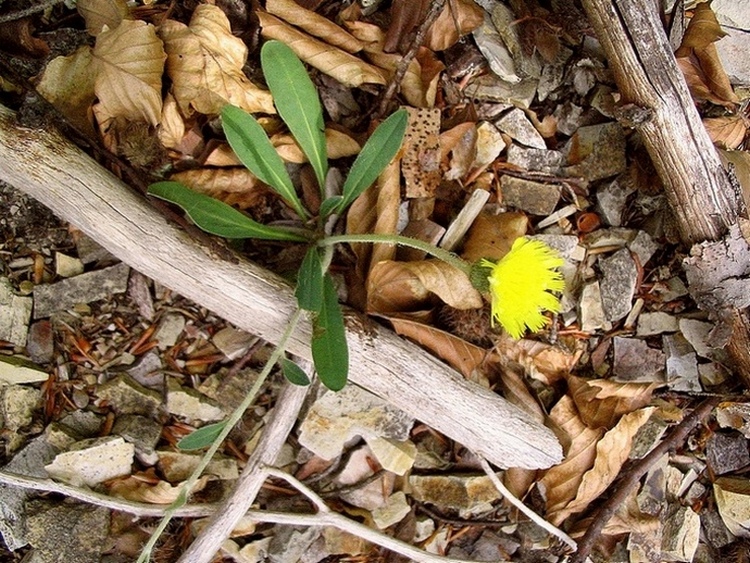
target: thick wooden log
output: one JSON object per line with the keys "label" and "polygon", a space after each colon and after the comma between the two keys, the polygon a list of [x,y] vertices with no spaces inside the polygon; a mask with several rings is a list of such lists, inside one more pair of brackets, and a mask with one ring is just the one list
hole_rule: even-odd
{"label": "thick wooden log", "polygon": [[656,9],[658,3],[651,0],[583,0],[583,5],[606,54],[623,99],[623,109],[627,111],[627,104],[633,104],[633,124],[640,133],[651,158],[664,185],[665,193],[674,211],[683,241],[689,244],[720,239],[737,219],[737,195],[728,180],[715,149],[703,126],[682,74],[678,67]]}
{"label": "thick wooden log", "polygon": [[[78,227],[131,267],[198,303],[237,326],[274,343],[278,341],[296,305],[291,287],[281,278],[245,260],[230,261],[217,257],[155,211],[148,203],[57,132],[19,129],[11,112],[0,105],[0,178],[40,201],[60,217]],[[552,432],[494,393],[468,381],[423,350],[355,312],[347,314],[347,337],[350,349],[350,380],[483,456],[500,467],[545,468],[560,461],[563,452]],[[305,323],[293,336],[287,349],[296,355],[310,359],[310,325]]]}

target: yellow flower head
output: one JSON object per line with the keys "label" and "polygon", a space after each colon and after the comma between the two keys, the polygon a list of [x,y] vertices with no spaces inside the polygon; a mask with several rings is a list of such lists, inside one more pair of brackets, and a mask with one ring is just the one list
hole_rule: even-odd
{"label": "yellow flower head", "polygon": [[518,339],[522,337],[527,328],[533,332],[541,329],[545,323],[544,311],[558,312],[560,308],[559,298],[549,292],[561,292],[564,288],[564,281],[558,269],[564,262],[557,252],[541,241],[520,237],[514,243],[509,253],[496,263],[486,260],[480,262],[481,266],[492,269],[488,277],[491,300],[492,322],[496,321],[514,338]]}

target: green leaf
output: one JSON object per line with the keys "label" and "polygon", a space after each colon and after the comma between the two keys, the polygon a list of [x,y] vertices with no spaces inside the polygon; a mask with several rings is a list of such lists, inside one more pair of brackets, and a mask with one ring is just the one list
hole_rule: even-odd
{"label": "green leaf", "polygon": [[358,155],[343,186],[343,201],[337,210],[341,214],[353,201],[373,183],[398,152],[401,146],[408,122],[408,112],[402,108],[390,116],[377,127]]}
{"label": "green leaf", "polygon": [[214,424],[207,425],[196,430],[180,440],[177,444],[178,449],[186,451],[201,449],[212,444],[221,433],[226,425],[226,421],[222,421]]}
{"label": "green leaf", "polygon": [[306,373],[297,364],[286,358],[282,358],[282,371],[287,380],[296,385],[301,386],[306,386],[310,384],[310,380]]}
{"label": "green leaf", "polygon": [[249,238],[284,241],[305,242],[309,239],[300,234],[278,228],[267,226],[257,222],[230,206],[216,199],[194,191],[178,182],[170,181],[165,181],[151,184],[148,191],[149,194],[180,206],[197,226],[209,233],[228,238]]}
{"label": "green leaf", "polygon": [[331,390],[337,391],[343,388],[347,381],[349,357],[342,311],[334,284],[330,274],[326,273],[324,277],[324,298],[320,313],[313,320],[313,336],[311,346],[313,359],[316,370],[323,384]]}
{"label": "green leaf", "polygon": [[343,200],[343,196],[337,195],[328,198],[322,202],[319,211],[319,215],[322,217],[326,217],[336,210],[341,204]]}
{"label": "green leaf", "polygon": [[303,64],[291,48],[279,41],[267,41],[261,49],[261,63],[265,79],[271,92],[277,110],[313,167],[321,189],[324,188],[328,167],[324,122],[322,108],[317,90],[309,77]]}
{"label": "green leaf", "polygon": [[298,273],[298,279],[295,294],[300,308],[306,310],[318,313],[321,309],[324,297],[323,278],[323,268],[318,248],[313,246],[309,248],[304,258]]}
{"label": "green leaf", "polygon": [[308,218],[308,214],[302,205],[283,161],[271,143],[266,133],[254,117],[238,107],[227,105],[222,110],[222,126],[227,140],[240,161],[254,174],[278,193],[297,213],[303,219]]}

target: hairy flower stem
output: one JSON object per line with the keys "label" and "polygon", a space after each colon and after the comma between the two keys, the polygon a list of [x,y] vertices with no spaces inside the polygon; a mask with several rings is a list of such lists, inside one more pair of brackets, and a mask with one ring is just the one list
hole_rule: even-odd
{"label": "hairy flower stem", "polygon": [[182,484],[180,493],[167,509],[162,519],[141,552],[136,563],[149,563],[152,552],[159,538],[179,508],[186,504],[188,500],[189,492],[194,486],[218,449],[234,427],[240,420],[245,412],[254,401],[257,394],[268,376],[285,351],[286,344],[296,328],[303,312],[301,309],[297,309],[290,319],[284,332],[277,346],[269,358],[259,376],[241,404],[235,409],[226,421],[224,427],[204,455],[196,468],[187,480]]}
{"label": "hairy flower stem", "polygon": [[390,234],[352,234],[350,235],[339,235],[326,237],[318,241],[318,246],[332,246],[339,243],[372,243],[395,244],[412,248],[422,251],[454,267],[470,276],[471,269],[471,265],[453,253],[437,247],[432,244],[412,238]]}

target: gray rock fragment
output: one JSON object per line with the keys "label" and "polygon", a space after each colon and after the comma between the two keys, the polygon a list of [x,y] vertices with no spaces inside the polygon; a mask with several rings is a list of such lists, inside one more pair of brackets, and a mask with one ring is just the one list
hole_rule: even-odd
{"label": "gray rock fragment", "polygon": [[649,234],[644,231],[639,230],[628,246],[632,253],[636,255],[639,260],[640,267],[644,267],[656,251],[661,247],[653,240]]}
{"label": "gray rock fragment", "polygon": [[577,130],[576,134],[565,146],[566,155],[575,150],[577,162],[565,168],[564,173],[571,176],[583,177],[591,182],[617,175],[625,171],[626,165],[625,151],[626,147],[625,135],[622,126],[615,122],[582,127]]}
{"label": "gray rock fragment", "polygon": [[512,144],[508,149],[507,159],[508,163],[517,166],[521,169],[546,173],[554,175],[560,172],[563,161],[563,156],[561,152],[554,150],[530,148],[526,148],[516,144]]}
{"label": "gray rock fragment", "polygon": [[154,389],[163,390],[164,386],[164,376],[161,372],[163,365],[160,355],[157,351],[151,350],[139,358],[130,366],[126,369],[126,373],[132,377],[137,382],[147,388]]}
{"label": "gray rock fragment", "polygon": [[526,146],[541,149],[547,149],[546,143],[541,135],[529,120],[521,109],[514,108],[495,122],[496,127],[516,141]]}
{"label": "gray rock fragment", "polygon": [[553,212],[556,207],[561,195],[561,186],[555,184],[541,183],[505,175],[501,179],[501,187],[503,203],[509,206],[525,211],[534,215],[546,216]]}
{"label": "gray rock fragment", "polygon": [[40,320],[32,324],[29,329],[26,345],[26,351],[29,356],[34,362],[42,364],[50,363],[54,355],[54,337],[51,323],[47,320]]}
{"label": "gray rock fragment", "polygon": [[25,346],[27,339],[27,331],[32,309],[32,298],[20,296],[14,292],[11,282],[6,278],[0,278],[0,340],[4,340],[12,343],[18,346]]}
{"label": "gray rock fragment", "polygon": [[158,342],[158,349],[165,350],[175,345],[186,324],[185,317],[178,313],[171,313],[166,315],[161,319],[152,339]]}
{"label": "gray rock fragment", "polygon": [[34,288],[34,319],[49,317],[54,312],[66,310],[80,303],[88,303],[109,297],[110,295],[124,293],[127,288],[128,277],[130,269],[126,264],[122,263],[103,269],[87,273],[49,285],[39,285]]}
{"label": "gray rock fragment", "polygon": [[89,264],[97,262],[113,262],[117,260],[112,254],[87,235],[81,233],[79,237],[76,240],[76,249],[79,259],[85,264]]}
{"label": "gray rock fragment", "polygon": [[143,416],[130,414],[126,415],[118,416],[112,430],[113,434],[121,436],[128,442],[134,445],[136,457],[145,465],[152,466],[156,464],[159,458],[155,450],[156,445],[161,435],[162,429],[162,425],[151,419]]}
{"label": "gray rock fragment", "polygon": [[598,329],[610,330],[612,324],[608,322],[604,313],[599,282],[592,282],[584,285],[580,301],[580,311],[581,329],[585,332],[593,332]]}
{"label": "gray rock fragment", "polygon": [[615,336],[614,341],[614,357],[613,374],[618,381],[644,382],[664,382],[665,354],[660,350],[649,348],[645,341],[639,339]]}
{"label": "gray rock fragment", "polygon": [[99,386],[96,393],[99,398],[106,400],[115,411],[120,414],[139,414],[152,417],[157,414],[162,403],[162,395],[141,385],[125,374],[121,374]]}
{"label": "gray rock fragment", "polygon": [[614,227],[618,227],[622,225],[623,216],[628,198],[635,190],[633,184],[624,176],[620,176],[597,190],[596,196],[599,212],[605,223]]}
{"label": "gray rock fragment", "polygon": [[33,415],[34,411],[39,405],[41,397],[41,390],[21,385],[8,385],[0,389],[2,397],[0,404],[2,415],[2,426],[6,429],[12,431],[17,431],[31,423],[33,419]]}
{"label": "gray rock fragment", "polygon": [[748,451],[746,438],[740,432],[716,432],[711,434],[706,445],[706,461],[713,474],[721,475],[733,472],[750,465],[750,454]]}
{"label": "gray rock fragment", "polygon": [[638,274],[635,262],[627,249],[621,249],[608,258],[600,260],[599,264],[602,272],[601,286],[602,304],[607,320],[614,323],[627,315],[631,308],[633,297],[635,293]]}
{"label": "gray rock fragment", "polygon": [[667,332],[676,332],[679,328],[678,318],[663,312],[650,312],[648,313],[643,313],[638,317],[637,332],[637,336],[641,337],[661,334]]}
{"label": "gray rock fragment", "polygon": [[681,334],[663,335],[663,348],[667,356],[666,364],[667,372],[667,380],[670,386],[673,390],[689,392],[698,392],[702,391],[697,364],[697,357],[695,351],[686,339]]}

